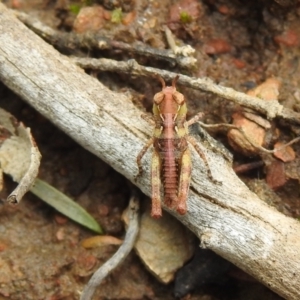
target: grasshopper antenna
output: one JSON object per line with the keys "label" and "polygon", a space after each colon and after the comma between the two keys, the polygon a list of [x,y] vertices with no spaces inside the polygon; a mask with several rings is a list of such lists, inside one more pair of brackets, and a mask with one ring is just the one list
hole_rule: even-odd
{"label": "grasshopper antenna", "polygon": [[179,75],[178,75],[173,79],[172,83],[172,87],[175,88],[176,88],[176,84],[178,79],[179,79]]}
{"label": "grasshopper antenna", "polygon": [[159,75],[157,75],[157,77],[160,81],[162,85],[162,89],[164,89],[166,86],[164,79]]}

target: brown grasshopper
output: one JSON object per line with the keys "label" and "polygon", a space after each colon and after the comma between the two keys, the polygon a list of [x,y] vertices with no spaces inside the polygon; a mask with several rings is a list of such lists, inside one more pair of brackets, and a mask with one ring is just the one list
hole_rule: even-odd
{"label": "brown grasshopper", "polygon": [[161,200],[161,187],[163,184],[164,202],[168,208],[176,209],[179,214],[184,215],[188,209],[186,204],[192,171],[191,154],[187,143],[191,143],[204,162],[207,168],[208,176],[214,181],[205,155],[198,145],[196,139],[188,134],[188,127],[196,122],[203,115],[199,114],[190,120],[186,121],[187,108],[184,96],[180,92],[176,91],[176,82],[180,76],[177,76],[173,79],[172,86],[166,86],[164,81],[160,76],[159,78],[162,84],[162,91],[154,95],[153,113],[155,126],[153,135],[137,156],[137,162],[139,170],[137,177],[142,174],[142,169],[141,160],[150,146],[153,145],[153,151],[151,167],[152,203],[152,209],[151,213],[152,217],[157,218],[162,217]]}

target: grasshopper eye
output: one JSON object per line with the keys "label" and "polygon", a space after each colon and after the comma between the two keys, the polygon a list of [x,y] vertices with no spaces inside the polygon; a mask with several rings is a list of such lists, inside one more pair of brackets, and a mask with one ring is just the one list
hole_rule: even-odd
{"label": "grasshopper eye", "polygon": [[163,92],[159,92],[154,95],[154,100],[155,104],[159,104],[163,101],[164,97],[165,96]]}
{"label": "grasshopper eye", "polygon": [[184,103],[185,101],[183,94],[180,93],[176,91],[176,92],[173,93],[172,96],[174,100],[175,100],[178,105],[180,105]]}

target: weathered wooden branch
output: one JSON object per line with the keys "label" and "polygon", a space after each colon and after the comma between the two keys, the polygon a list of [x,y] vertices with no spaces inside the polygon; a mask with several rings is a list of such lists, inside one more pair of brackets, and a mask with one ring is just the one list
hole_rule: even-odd
{"label": "weathered wooden branch", "polygon": [[[151,130],[146,122],[140,117],[141,113],[132,103],[129,95],[112,92],[95,79],[85,74],[83,70],[76,66],[66,57],[62,55],[27,28],[8,11],[4,5],[0,4],[0,77],[1,81],[85,148],[104,160],[119,172],[132,181],[137,172],[136,157],[146,140],[151,134]],[[242,183],[232,170],[231,166],[221,156],[202,146],[205,152],[215,178],[224,184],[216,186],[208,179],[203,161],[194,153],[193,158],[194,164],[190,194],[188,204],[188,213],[183,216],[173,214],[201,239],[201,245],[210,249],[232,262],[287,299],[300,299],[300,229],[299,222],[283,215],[263,202]],[[144,159],[145,174],[136,184],[145,194],[150,195],[149,171],[150,152]]]}

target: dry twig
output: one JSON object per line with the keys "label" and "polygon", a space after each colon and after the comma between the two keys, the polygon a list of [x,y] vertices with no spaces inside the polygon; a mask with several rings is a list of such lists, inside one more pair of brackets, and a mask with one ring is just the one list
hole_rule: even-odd
{"label": "dry twig", "polygon": [[125,238],[123,243],[115,254],[96,271],[93,275],[84,289],[81,295],[80,300],[91,300],[96,289],[100,285],[104,278],[108,276],[111,271],[121,264],[131,251],[133,249],[136,238],[138,234],[139,228],[139,224],[138,220],[139,214],[139,200],[136,192],[133,192],[129,204],[128,211],[129,209],[128,216],[129,222],[128,227]]}
{"label": "dry twig", "polygon": [[16,204],[20,202],[25,193],[27,193],[33,185],[37,177],[41,159],[41,155],[31,135],[29,128],[19,127],[19,134],[22,138],[27,139],[28,143],[31,147],[30,148],[30,163],[26,172],[20,181],[18,185],[11,193],[7,198],[7,202]]}
{"label": "dry twig", "polygon": [[[241,92],[236,91],[231,88],[221,86],[216,84],[210,78],[195,78],[180,74],[177,83],[194,89],[210,92],[216,95],[234,102],[242,106],[250,108],[262,114],[266,115],[269,119],[278,118],[282,118],[287,120],[293,124],[297,124],[300,125],[300,114],[283,107],[277,100],[269,101],[263,101],[259,98],[251,96]],[[140,65],[133,59],[123,62],[103,58],[101,59],[72,57],[72,60],[77,64],[83,68],[105,71],[111,71],[121,73],[131,74],[133,76],[139,76],[152,77],[158,74],[159,75],[169,81],[171,81],[178,73]]]}
{"label": "dry twig", "polygon": [[37,177],[41,159],[41,155],[35,142],[31,134],[30,128],[26,128],[23,124],[18,122],[11,114],[0,108],[0,126],[2,131],[6,133],[7,137],[6,139],[3,135],[1,141],[0,153],[1,177],[3,172],[10,175],[18,184],[16,188],[11,193],[7,198],[7,201],[14,204],[19,203],[26,192],[28,192],[34,183]]}
{"label": "dry twig", "polygon": [[51,44],[63,49],[77,49],[75,48],[100,49],[121,50],[125,52],[147,57],[151,57],[152,59],[166,61],[173,66],[178,65],[178,66],[188,68],[194,65],[195,59],[181,55],[177,55],[171,50],[160,49],[154,48],[140,42],[138,43],[129,44],[124,42],[114,40],[97,33],[87,33],[83,34],[59,32],[49,27],[25,13],[15,11],[16,16],[25,24]]}

